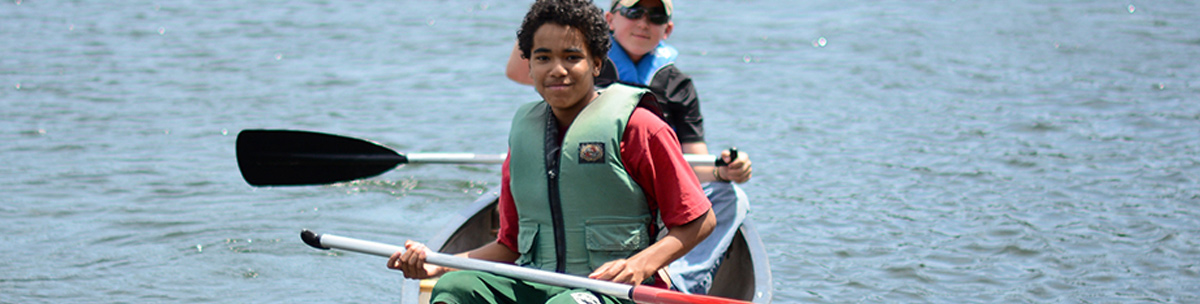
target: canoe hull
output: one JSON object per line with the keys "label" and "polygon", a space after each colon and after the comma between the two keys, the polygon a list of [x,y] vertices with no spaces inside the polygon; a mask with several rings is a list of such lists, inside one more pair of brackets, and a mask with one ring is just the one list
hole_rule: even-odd
{"label": "canoe hull", "polygon": [[[766,251],[753,225],[748,220],[743,223],[725,255],[724,260],[714,276],[710,295],[725,297],[758,303],[770,303],[772,296],[771,287],[773,283]],[[499,219],[495,210],[499,195],[499,189],[495,188],[485,193],[448,223],[445,229],[435,237],[426,243],[430,248],[437,248],[439,252],[456,253],[471,250],[495,240]],[[433,281],[428,280],[420,282],[407,279],[404,284],[404,297],[401,303],[410,304],[428,304],[428,289],[432,287]]]}

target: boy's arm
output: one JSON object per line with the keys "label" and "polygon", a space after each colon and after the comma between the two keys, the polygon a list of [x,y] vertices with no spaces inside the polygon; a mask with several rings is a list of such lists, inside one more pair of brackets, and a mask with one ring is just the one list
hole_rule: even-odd
{"label": "boy's arm", "polygon": [[519,228],[518,223],[518,216],[511,192],[510,181],[509,160],[511,155],[507,155],[502,165],[501,191],[497,206],[497,210],[499,214],[499,228],[497,240],[464,254],[458,255],[476,259],[480,259],[506,263],[513,263],[521,254],[515,250]]}
{"label": "boy's arm", "polygon": [[529,60],[521,57],[521,51],[515,42],[514,46],[508,60],[506,67],[506,76],[511,80],[520,84],[529,85],[533,85],[533,80],[529,74],[530,70],[529,65]]}
{"label": "boy's arm", "polygon": [[666,236],[630,258],[608,262],[588,276],[593,278],[631,284],[638,284],[676,259],[684,255],[708,236],[716,225],[716,219],[712,213],[711,206],[691,168],[684,159],[677,139],[669,126],[646,109],[637,109],[631,117],[622,141],[621,156],[630,174],[646,193],[651,209],[658,211],[669,232]]}
{"label": "boy's arm", "polygon": [[[670,124],[677,133],[684,154],[710,154],[704,138],[703,118],[700,108],[700,101],[694,83],[690,77],[672,65],[659,72],[652,81],[650,88],[662,88],[659,94],[668,100],[667,105],[663,111],[668,113],[670,118]],[[730,160],[725,156],[721,157],[730,165],[721,167],[711,166],[694,166],[693,171],[701,183],[717,181],[744,183],[750,179],[752,169],[749,155],[743,152],[736,159]],[[723,156],[728,152],[722,151]]]}

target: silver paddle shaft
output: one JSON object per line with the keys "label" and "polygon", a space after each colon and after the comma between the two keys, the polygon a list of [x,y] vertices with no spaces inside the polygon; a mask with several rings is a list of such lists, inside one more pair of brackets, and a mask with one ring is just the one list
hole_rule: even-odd
{"label": "silver paddle shaft", "polygon": [[[432,163],[473,164],[499,164],[504,162],[505,154],[486,154],[464,153],[405,153],[409,163]],[[684,158],[691,166],[711,166],[716,164],[716,156],[712,155],[698,154],[685,154]]]}
{"label": "silver paddle shaft", "polygon": [[[623,299],[631,300],[631,292],[633,286],[623,284],[552,272],[533,269],[508,264],[465,258],[431,251],[427,251],[426,262],[431,264],[454,268],[482,271],[528,281],[551,285],[586,289]],[[325,234],[315,236],[323,248],[334,248],[379,256],[388,257],[397,252],[404,251],[404,247],[363,240]]]}

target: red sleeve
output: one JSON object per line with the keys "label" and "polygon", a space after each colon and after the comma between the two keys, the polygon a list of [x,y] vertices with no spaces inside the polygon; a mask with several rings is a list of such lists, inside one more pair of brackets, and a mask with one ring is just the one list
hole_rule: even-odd
{"label": "red sleeve", "polygon": [[519,228],[518,218],[514,202],[510,188],[510,183],[509,164],[508,155],[505,159],[502,166],[502,172],[501,189],[497,208],[500,220],[497,241],[514,252],[518,252],[517,239]]}
{"label": "red sleeve", "polygon": [[650,111],[642,108],[637,108],[631,116],[621,142],[620,152],[627,171],[642,188],[646,194],[651,210],[658,210],[664,223],[668,228],[685,224],[702,216],[711,208],[711,204],[705,195],[693,170],[684,158],[679,142],[675,134],[668,125]]}

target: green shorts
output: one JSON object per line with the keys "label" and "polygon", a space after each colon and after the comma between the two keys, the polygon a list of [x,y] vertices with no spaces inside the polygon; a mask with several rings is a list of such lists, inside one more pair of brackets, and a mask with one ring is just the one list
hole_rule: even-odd
{"label": "green shorts", "polygon": [[597,293],[584,289],[575,289],[525,281],[478,271],[464,271],[448,272],[438,280],[431,293],[431,303],[464,304],[473,303],[533,303],[580,304],[632,304],[633,302]]}

